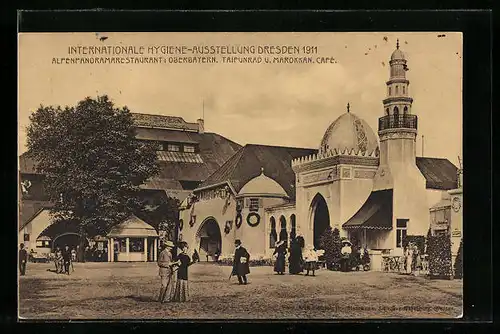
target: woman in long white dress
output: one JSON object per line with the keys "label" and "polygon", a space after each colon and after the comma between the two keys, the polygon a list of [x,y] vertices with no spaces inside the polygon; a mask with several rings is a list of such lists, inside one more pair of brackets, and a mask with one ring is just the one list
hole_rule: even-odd
{"label": "woman in long white dress", "polygon": [[407,274],[411,274],[412,272],[413,252],[413,244],[409,243],[406,250],[406,272]]}

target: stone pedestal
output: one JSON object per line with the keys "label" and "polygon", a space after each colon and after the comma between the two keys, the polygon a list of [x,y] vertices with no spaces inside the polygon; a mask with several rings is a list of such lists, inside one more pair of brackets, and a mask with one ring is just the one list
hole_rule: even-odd
{"label": "stone pedestal", "polygon": [[382,271],[382,251],[378,250],[369,250],[368,253],[369,253],[370,261],[370,267],[372,271]]}

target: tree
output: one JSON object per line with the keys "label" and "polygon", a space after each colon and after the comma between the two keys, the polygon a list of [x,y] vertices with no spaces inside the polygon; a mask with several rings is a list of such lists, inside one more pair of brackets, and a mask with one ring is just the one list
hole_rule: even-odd
{"label": "tree", "polygon": [[48,198],[55,205],[51,210],[55,222],[73,220],[78,222],[81,236],[106,233],[110,227],[122,221],[131,214],[142,209],[143,204],[139,197],[139,185],[159,172],[154,145],[136,140],[132,115],[127,107],[116,108],[107,96],[100,96],[95,99],[87,97],[75,106],[68,107],[40,106],[30,117],[31,122],[27,129],[27,143],[29,155],[35,160],[37,171],[45,175],[44,184]]}
{"label": "tree", "polygon": [[164,233],[169,240],[174,240],[176,236],[175,235],[176,230],[179,226],[179,210],[180,202],[177,198],[169,197],[168,195],[157,198],[154,201],[148,205],[147,204],[141,214],[143,215],[146,220],[162,234]]}
{"label": "tree", "polygon": [[329,226],[328,226],[323,233],[320,238],[320,244],[321,248],[325,251],[324,255],[326,263],[327,269],[332,270],[339,270],[340,259],[342,255],[341,252],[342,246],[341,242],[340,233],[337,228],[333,229]]}
{"label": "tree", "polygon": [[454,274],[455,278],[459,279],[463,278],[463,240],[462,238],[457,252],[457,256],[455,260],[454,269]]}

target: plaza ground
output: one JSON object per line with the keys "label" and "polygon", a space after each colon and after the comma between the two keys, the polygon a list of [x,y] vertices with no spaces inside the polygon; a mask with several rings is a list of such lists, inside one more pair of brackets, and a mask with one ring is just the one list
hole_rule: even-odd
{"label": "plaza ground", "polygon": [[462,280],[435,280],[392,273],[370,272],[357,272],[345,273],[320,270],[315,277],[300,275],[275,275],[270,267],[252,267],[248,285],[238,285],[235,277],[228,279],[232,267],[203,263],[197,263],[190,267],[189,277],[190,301],[183,303],[171,303],[161,304],[156,302],[159,288],[158,270],[155,263],[75,263],[72,275],[54,274],[54,264],[29,263],[26,276],[19,278],[19,316],[26,319],[278,319],[399,318],[451,318],[460,316],[462,312]]}

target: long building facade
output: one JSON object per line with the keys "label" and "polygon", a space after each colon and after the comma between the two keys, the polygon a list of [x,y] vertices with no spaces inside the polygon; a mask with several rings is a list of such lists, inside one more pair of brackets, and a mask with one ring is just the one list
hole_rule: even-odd
{"label": "long building facade", "polygon": [[430,226],[429,209],[449,190],[457,188],[457,167],[445,158],[416,157],[416,140],[418,128],[418,116],[412,112],[412,100],[407,77],[407,61],[398,44],[390,59],[390,74],[386,86],[386,95],[382,102],[377,133],[347,105],[346,111],[329,125],[317,149],[246,145],[198,187],[182,204],[180,217],[183,222],[179,230],[181,238],[200,251],[201,258],[209,260],[219,253],[223,258],[232,256],[234,239],[240,239],[254,258],[271,258],[276,240],[288,240],[300,233],[308,244],[320,248],[320,238],[327,227],[338,228],[342,236],[354,239],[369,250],[375,271],[381,263],[381,256],[385,254],[402,255],[405,236],[426,236]]}

